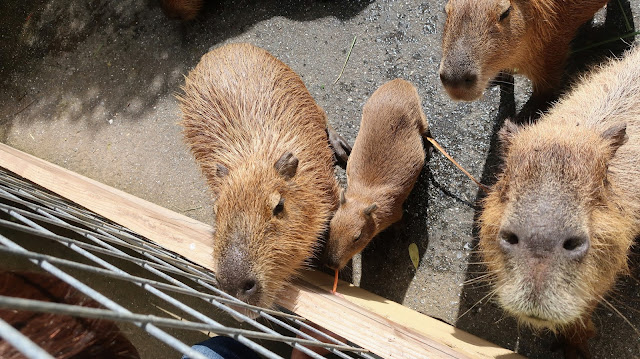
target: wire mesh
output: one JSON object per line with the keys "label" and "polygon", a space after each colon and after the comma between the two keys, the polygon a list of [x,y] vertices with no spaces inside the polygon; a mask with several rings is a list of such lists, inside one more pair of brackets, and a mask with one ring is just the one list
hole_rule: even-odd
{"label": "wire mesh", "polygon": [[[0,308],[27,311],[52,313],[77,317],[107,319],[116,322],[137,346],[142,357],[158,357],[152,351],[164,353],[163,357],[178,357],[182,353],[194,359],[206,359],[203,355],[191,349],[191,345],[205,338],[201,333],[231,336],[266,358],[282,358],[293,346],[313,358],[325,358],[308,349],[319,345],[329,350],[336,358],[378,358],[363,349],[327,336],[313,327],[303,318],[288,312],[255,307],[241,302],[216,288],[216,281],[212,272],[161,247],[132,231],[0,168],[0,252],[3,258],[0,269],[7,270],[38,267],[61,280],[100,304],[101,309],[6,296],[0,296]],[[0,319],[0,337],[29,358],[46,358],[50,357],[35,344],[10,325]],[[301,328],[325,337],[324,343],[305,333]],[[172,349],[176,355],[166,355]]]}

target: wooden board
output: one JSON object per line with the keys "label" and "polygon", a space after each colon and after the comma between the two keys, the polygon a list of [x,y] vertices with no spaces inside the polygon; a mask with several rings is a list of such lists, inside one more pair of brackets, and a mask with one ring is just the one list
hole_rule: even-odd
{"label": "wooden board", "polygon": [[0,166],[1,166],[84,207],[132,230],[160,244],[164,247],[208,268],[212,267],[211,249],[212,227],[200,222],[96,181],[25,153],[4,144],[0,144]]}
{"label": "wooden board", "polygon": [[[333,280],[330,276],[314,271],[307,271],[288,290],[279,303],[300,315],[385,358],[489,358],[518,359],[523,357],[451,326],[341,281],[338,296],[328,293]],[[211,268],[211,226],[202,223],[98,182],[0,143],[0,166],[5,168],[111,220],[131,229],[164,247],[206,267]]]}

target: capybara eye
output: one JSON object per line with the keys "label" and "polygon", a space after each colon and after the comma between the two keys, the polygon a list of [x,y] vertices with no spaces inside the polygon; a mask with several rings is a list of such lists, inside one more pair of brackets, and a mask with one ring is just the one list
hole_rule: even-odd
{"label": "capybara eye", "polygon": [[282,213],[284,209],[284,198],[281,198],[278,203],[274,208],[273,211],[273,215],[276,216]]}
{"label": "capybara eye", "polygon": [[519,243],[519,239],[517,235],[516,234],[511,232],[505,231],[506,232],[502,232],[500,236],[502,240],[511,245],[515,245]]}
{"label": "capybara eye", "polygon": [[360,240],[361,236],[362,233],[360,231],[357,236],[354,237],[353,241],[354,243]]}
{"label": "capybara eye", "polygon": [[502,21],[509,16],[510,12],[512,8],[512,6],[511,6],[505,10],[500,16],[499,21]]}

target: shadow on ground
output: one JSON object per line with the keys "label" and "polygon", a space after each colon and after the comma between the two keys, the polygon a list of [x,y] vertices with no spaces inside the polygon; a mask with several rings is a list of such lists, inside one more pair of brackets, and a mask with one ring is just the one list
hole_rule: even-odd
{"label": "shadow on ground", "polygon": [[[551,348],[555,342],[555,336],[547,331],[535,332],[526,327],[518,325],[517,321],[503,312],[492,299],[490,284],[484,276],[486,270],[478,253],[474,252],[469,261],[465,283],[459,307],[459,316],[456,323],[457,327],[532,358],[562,358],[561,352],[551,352]],[[640,350],[640,334],[636,328],[640,328],[640,316],[637,308],[640,304],[640,283],[637,278],[640,271],[640,257],[637,245],[630,259],[632,269],[631,276],[621,279],[605,303],[599,306],[593,316],[599,334],[591,341],[591,353],[608,353],[607,358],[636,358]],[[613,0],[607,8],[605,23],[597,27],[591,24],[584,25],[573,44],[574,51],[569,61],[566,84],[570,84],[591,67],[613,56],[621,56],[633,42],[633,36],[611,42],[607,40],[633,33],[635,30],[629,2]],[[482,183],[494,184],[501,165],[499,142],[497,133],[506,119],[515,115],[516,110],[513,98],[513,87],[505,85],[501,92],[500,111],[496,117],[488,155],[482,177]],[[477,249],[477,227],[474,231],[474,244]],[[479,204],[485,194],[479,191],[477,199]],[[500,328],[500,330],[487,330],[487,326]],[[476,222],[480,210],[479,206],[476,210]]]}
{"label": "shadow on ground", "polygon": [[[28,2],[8,0],[0,2],[0,88],[11,101],[0,116],[0,141],[4,141],[14,121],[33,121],[28,117],[19,115],[27,110],[45,114],[48,121],[63,119],[74,122],[86,122],[92,127],[103,126],[118,118],[140,117],[152,110],[162,96],[177,90],[182,82],[185,68],[192,68],[209,48],[240,34],[259,22],[277,16],[303,21],[332,16],[342,20],[351,18],[368,5],[371,1],[257,1],[209,1],[200,17],[189,23],[169,20],[160,12],[158,1],[128,0],[119,1],[101,0],[88,1],[40,0]],[[51,78],[33,78],[41,66],[54,67],[56,71],[47,72]],[[54,83],[56,87],[44,88],[37,85],[49,82]],[[42,62],[43,57],[49,57],[51,61]]]}

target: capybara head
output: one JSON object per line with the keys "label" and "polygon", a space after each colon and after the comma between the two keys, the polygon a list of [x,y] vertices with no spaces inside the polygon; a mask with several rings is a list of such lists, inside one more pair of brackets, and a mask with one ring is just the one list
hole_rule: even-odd
{"label": "capybara head", "polygon": [[449,0],[445,8],[447,15],[443,36],[442,51],[442,58],[439,71],[440,78],[449,96],[455,100],[472,101],[480,98],[491,80],[495,77],[511,63],[514,56],[519,56],[518,51],[519,44],[523,41],[526,33],[526,26],[525,19],[528,0]]}
{"label": "capybara head", "polygon": [[161,0],[161,6],[163,11],[168,18],[172,19],[176,19],[185,21],[189,21],[195,19],[198,14],[203,6],[203,0]]}
{"label": "capybara head", "polygon": [[304,220],[315,217],[313,199],[300,190],[296,177],[299,165],[298,160],[291,152],[286,152],[278,159],[261,167],[253,163],[237,168],[227,173],[226,169],[220,171],[224,176],[215,205],[216,229],[214,236],[214,263],[216,276],[222,289],[249,304],[271,306],[284,282],[294,275],[299,265],[312,255],[316,245],[317,236]]}
{"label": "capybara head", "polygon": [[378,207],[377,203],[365,198],[350,194],[348,191],[342,191],[340,195],[340,205],[330,223],[329,239],[327,243],[326,254],[326,258],[327,266],[335,270],[339,270],[345,267],[351,258],[365,248],[376,234],[376,225],[373,217]]}
{"label": "capybara head", "polygon": [[617,276],[627,269],[626,258],[629,245],[626,239],[633,230],[632,219],[618,209],[613,186],[619,185],[609,181],[608,164],[618,149],[626,140],[626,124],[615,124],[601,134],[584,126],[558,124],[543,122],[520,129],[508,121],[500,133],[504,154],[504,168],[497,181],[484,201],[480,222],[480,250],[489,271],[493,275],[496,297],[502,307],[522,321],[535,326],[561,330],[567,326],[589,320],[589,315],[605,293],[611,288]]}

